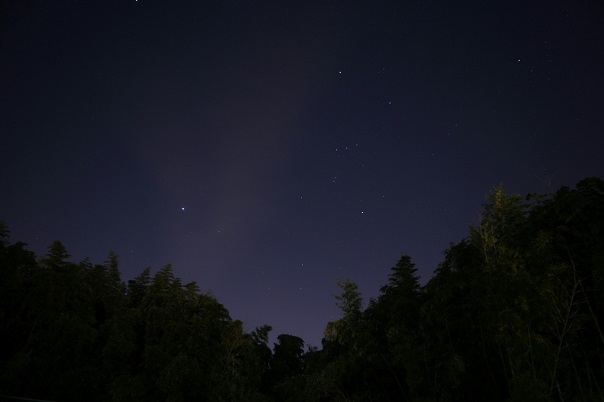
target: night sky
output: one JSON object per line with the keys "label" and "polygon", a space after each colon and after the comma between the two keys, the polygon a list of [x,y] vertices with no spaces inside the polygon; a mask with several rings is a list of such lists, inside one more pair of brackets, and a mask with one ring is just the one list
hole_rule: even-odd
{"label": "night sky", "polygon": [[401,254],[411,255],[425,284],[450,243],[465,238],[469,224],[477,224],[485,194],[502,182],[509,193],[549,193],[564,185],[572,186],[584,176],[604,176],[604,14],[597,1],[303,1],[76,0],[2,2],[0,9],[0,218],[11,228],[11,241],[23,241],[41,257],[53,240],[61,240],[77,263],[86,257],[102,264],[111,250],[118,254],[124,281],[133,278],[149,265],[154,272],[170,262],[183,282],[196,281],[203,292],[211,292],[248,331],[265,323],[274,326],[272,337],[289,332],[318,347],[327,322],[341,317],[332,297],[338,293],[336,278],[357,281],[366,301],[377,294]]}

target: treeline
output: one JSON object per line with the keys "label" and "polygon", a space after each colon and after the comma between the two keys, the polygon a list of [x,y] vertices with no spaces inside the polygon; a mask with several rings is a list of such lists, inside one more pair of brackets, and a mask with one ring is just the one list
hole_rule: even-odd
{"label": "treeline", "polygon": [[[232,320],[227,310],[211,295],[201,294],[196,283],[183,284],[174,275],[170,264],[151,276],[149,268],[125,285],[120,278],[117,257],[112,253],[103,265],[93,265],[88,259],[76,264],[68,261],[69,256],[61,242],[53,242],[46,256],[38,261],[23,243],[7,244],[7,227],[3,227],[0,245],[0,329],[1,395],[59,401],[246,401],[261,400],[267,376],[272,373],[268,365],[279,365],[279,344],[273,354],[267,345],[270,327],[265,326],[244,334],[241,322]],[[286,336],[279,338],[284,344],[291,340]]]}
{"label": "treeline", "polygon": [[392,268],[387,285],[381,288],[379,297],[362,310],[360,295],[355,284],[348,281],[341,285],[343,292],[337,299],[344,318],[328,325],[317,371],[311,375],[323,399],[380,401],[604,401],[604,182],[595,178],[586,178],[577,184],[576,189],[562,188],[552,196],[529,195],[526,200],[516,195],[506,195],[502,188],[495,189],[487,198],[479,225],[470,228],[468,237],[444,251],[444,259],[429,282],[421,288],[411,259],[405,256]]}
{"label": "treeline", "polygon": [[426,286],[421,286],[411,257],[402,255],[376,299],[369,300],[366,307],[355,283],[349,280],[338,283],[342,291],[335,297],[343,318],[327,325],[321,350],[306,348],[302,338],[281,334],[271,349],[268,343],[270,327],[266,325],[248,333],[213,296],[200,293],[196,283],[182,284],[168,265],[152,275],[148,269],[126,284],[121,281],[116,255],[111,254],[105,264],[73,263],[61,242],[52,243],[46,256],[39,259],[21,243],[10,244],[6,226],[0,229],[0,395],[60,401],[524,401],[604,401],[604,181],[587,177],[573,189],[563,187],[551,196],[531,195],[525,199],[496,188],[487,198],[479,225],[470,228],[468,237],[444,251],[444,259]]}

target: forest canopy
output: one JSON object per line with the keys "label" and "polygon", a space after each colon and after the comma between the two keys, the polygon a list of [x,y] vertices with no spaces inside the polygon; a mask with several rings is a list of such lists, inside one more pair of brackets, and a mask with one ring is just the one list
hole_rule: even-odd
{"label": "forest canopy", "polygon": [[53,401],[386,401],[604,401],[604,181],[589,176],[572,188],[563,187],[553,194],[509,195],[499,186],[488,195],[478,224],[470,227],[467,236],[444,251],[442,260],[431,279],[422,287],[411,257],[403,254],[393,267],[377,297],[364,302],[356,283],[348,279],[337,283],[341,292],[334,297],[342,318],[326,325],[321,350],[310,348],[296,335],[280,334],[275,345],[269,346],[269,324],[246,333],[242,321],[233,320],[225,307],[212,295],[201,293],[196,283],[182,283],[169,264],[152,274],[148,267],[132,280],[122,282],[117,255],[110,253],[105,262],[97,264],[90,261],[72,262],[66,248],[57,240],[49,246],[47,254],[39,258],[21,242],[11,243],[8,227],[0,223],[0,385],[1,399],[30,398]]}

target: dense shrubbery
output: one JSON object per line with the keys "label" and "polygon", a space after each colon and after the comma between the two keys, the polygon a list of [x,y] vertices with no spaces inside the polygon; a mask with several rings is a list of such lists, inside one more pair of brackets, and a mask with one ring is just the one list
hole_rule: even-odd
{"label": "dense shrubbery", "polygon": [[378,298],[370,300],[365,310],[355,282],[339,282],[342,292],[335,299],[343,314],[340,320],[327,324],[322,350],[304,350],[304,340],[291,335],[280,335],[272,351],[268,345],[269,325],[245,334],[242,323],[231,319],[227,310],[212,296],[201,294],[194,283],[182,284],[168,265],[152,276],[148,269],[127,284],[121,282],[116,255],[110,255],[105,264],[72,263],[61,242],[52,243],[46,256],[38,260],[22,243],[9,244],[7,228],[1,229],[0,258],[0,394],[52,400],[179,401],[350,401],[354,400],[465,401],[603,401],[604,390],[604,181],[587,177],[575,189],[563,188],[552,196],[510,197],[500,187],[490,194],[479,225],[471,228],[467,237],[444,252],[444,260],[426,286],[420,286],[411,257],[403,256],[395,265]]}

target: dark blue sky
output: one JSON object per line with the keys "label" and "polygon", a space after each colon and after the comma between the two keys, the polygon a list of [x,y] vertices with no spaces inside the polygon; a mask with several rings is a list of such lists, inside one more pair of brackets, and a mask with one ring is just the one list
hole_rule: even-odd
{"label": "dark blue sky", "polygon": [[485,194],[501,182],[513,193],[549,192],[587,176],[604,176],[604,14],[595,1],[468,2],[434,1],[203,1],[155,0],[79,1],[16,1],[0,7],[0,185],[0,218],[10,226],[13,241],[24,241],[40,256],[53,239],[61,239],[76,262],[88,256],[96,263],[104,261],[110,249],[118,253],[125,281],[151,266],[154,271],[170,262],[183,281],[196,281],[204,292],[211,291],[248,330],[265,323],[274,326],[273,336],[288,332],[318,346],[327,321],[339,318],[332,296],[337,293],[336,278],[356,280],[365,298],[375,297],[401,254],[409,254],[427,282],[449,243],[459,241],[478,220]]}

